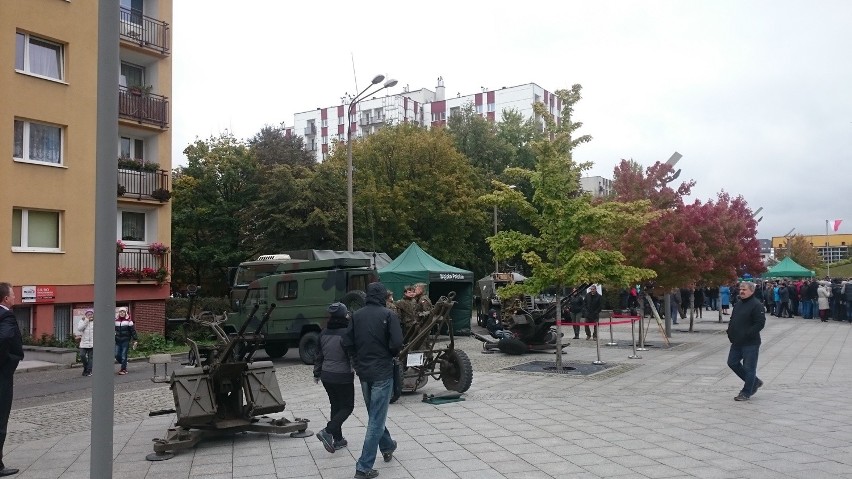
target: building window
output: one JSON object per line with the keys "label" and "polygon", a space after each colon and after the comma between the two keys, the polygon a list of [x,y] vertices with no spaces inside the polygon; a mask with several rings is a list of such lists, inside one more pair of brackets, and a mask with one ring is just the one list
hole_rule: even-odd
{"label": "building window", "polygon": [[327,136],[323,136],[322,139],[322,144],[327,144],[328,142],[328,138]]}
{"label": "building window", "polygon": [[298,293],[298,281],[285,281],[277,283],[276,288],[276,300],[293,299],[297,298]]}
{"label": "building window", "polygon": [[322,119],[321,124],[322,127],[327,127],[328,125],[328,123],[327,119]]}
{"label": "building window", "polygon": [[140,160],[144,160],[144,140],[136,138],[124,137],[120,137],[119,146],[119,158],[128,158]]}
{"label": "building window", "polygon": [[339,123],[337,124],[341,125],[345,124],[345,118],[344,116],[340,116],[339,119]]}
{"label": "building window", "polygon": [[487,106],[487,112],[495,112],[495,103],[488,103]]}
{"label": "building window", "polygon": [[42,251],[46,252],[59,251],[60,245],[60,222],[61,214],[56,211],[45,211],[14,208],[13,212],[12,225],[12,243],[13,251]]}
{"label": "building window", "polygon": [[146,239],[146,214],[141,212],[122,211],[120,212],[121,222],[121,240],[126,241],[145,243]]}
{"label": "building window", "polygon": [[481,105],[476,105],[475,108],[476,113],[480,114],[483,113],[483,105],[479,104]]}
{"label": "building window", "polygon": [[145,68],[141,66],[121,61],[119,82],[121,86],[127,87],[131,87],[135,86],[140,87],[145,87]]}
{"label": "building window", "polygon": [[62,127],[16,119],[14,123],[14,135],[13,158],[20,160],[49,163],[58,165],[62,164]]}
{"label": "building window", "polygon": [[63,46],[59,44],[45,40],[23,33],[16,33],[16,51],[15,66],[16,70],[30,74],[63,81],[64,72],[63,63]]}

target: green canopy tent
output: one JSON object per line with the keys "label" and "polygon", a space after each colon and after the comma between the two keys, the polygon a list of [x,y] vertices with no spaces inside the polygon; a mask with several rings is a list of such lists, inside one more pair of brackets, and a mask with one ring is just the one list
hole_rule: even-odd
{"label": "green canopy tent", "polygon": [[789,257],[787,257],[771,268],[762,276],[767,278],[776,277],[788,277],[792,278],[811,277],[815,276],[815,272],[807,269],[797,263]]}
{"label": "green canopy tent", "polygon": [[435,302],[442,296],[446,296],[451,292],[455,292],[455,299],[456,303],[450,313],[454,332],[460,332],[470,329],[472,310],[473,284],[473,272],[445,264],[428,254],[415,243],[411,243],[409,247],[388,265],[378,270],[380,281],[393,293],[395,298],[401,298],[404,286],[420,282],[428,284],[428,291],[430,299]]}

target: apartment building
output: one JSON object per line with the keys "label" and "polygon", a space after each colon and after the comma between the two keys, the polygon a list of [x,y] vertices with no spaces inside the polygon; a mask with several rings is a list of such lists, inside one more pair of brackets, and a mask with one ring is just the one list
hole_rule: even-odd
{"label": "apartment building", "polygon": [[[400,94],[371,97],[358,101],[349,120],[353,138],[373,134],[385,124],[408,122],[430,127],[445,126],[452,115],[457,114],[468,104],[472,105],[477,113],[492,121],[499,121],[504,110],[514,109],[527,118],[534,116],[532,104],[541,102],[548,106],[550,112],[559,122],[562,102],[550,92],[534,83],[496,89],[481,88],[482,92],[467,94],[458,93],[453,97],[447,98],[443,77],[439,77],[434,91],[426,88],[411,91],[407,85]],[[298,113],[294,115],[293,127],[286,129],[287,133],[302,136],[307,149],[315,153],[317,161],[322,161],[331,151],[336,140],[342,143],[347,139],[347,112],[350,106],[346,97],[341,97],[341,104]]]}
{"label": "apartment building", "polygon": [[[852,234],[824,234],[820,235],[803,235],[803,237],[811,246],[815,248],[820,258],[825,262],[830,264],[850,258],[850,246],[852,246]],[[787,248],[788,237],[782,236],[774,236],[771,240],[771,244],[774,250],[782,250]]]}
{"label": "apartment building", "polygon": [[[0,280],[13,284],[17,300],[15,310],[23,333],[35,336],[68,337],[75,319],[93,304],[96,142],[98,1],[4,0],[0,4],[0,74],[3,97],[0,107],[0,150],[12,155],[0,160]],[[119,31],[120,35],[119,110],[116,117],[119,133],[115,167],[118,171],[116,233],[116,306],[127,306],[141,331],[163,331],[165,302],[170,293],[169,282],[171,133],[170,128],[172,0],[120,0]]]}

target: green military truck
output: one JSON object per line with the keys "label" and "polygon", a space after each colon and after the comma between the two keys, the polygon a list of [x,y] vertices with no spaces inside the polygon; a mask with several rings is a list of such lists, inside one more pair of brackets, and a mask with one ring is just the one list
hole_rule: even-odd
{"label": "green military truck", "polygon": [[[317,351],[319,335],[327,320],[326,308],[331,302],[340,301],[353,311],[364,304],[364,292],[369,283],[378,280],[374,259],[351,257],[353,253],[342,252],[327,259],[298,259],[285,254],[260,256],[256,261],[243,262],[235,272],[231,295],[232,310],[223,329],[230,334],[234,334],[256,307],[255,324],[272,308],[269,319],[263,328],[264,350],[271,359],[284,356],[290,348],[298,347],[300,359],[306,364],[313,364]],[[254,325],[250,323],[247,331],[255,331]]]}

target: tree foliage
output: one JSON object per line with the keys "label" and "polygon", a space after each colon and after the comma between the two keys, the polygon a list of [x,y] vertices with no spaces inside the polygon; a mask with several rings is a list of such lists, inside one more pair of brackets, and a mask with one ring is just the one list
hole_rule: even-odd
{"label": "tree foliage", "polygon": [[298,167],[313,168],[317,165],[314,154],[305,149],[302,136],[286,134],[283,124],[280,126],[266,125],[252,138],[248,142],[251,151],[259,163],[264,166],[287,165]]}
{"label": "tree foliage", "polygon": [[589,166],[575,162],[572,155],[576,147],[591,140],[589,135],[574,135],[583,124],[573,120],[574,105],[580,100],[581,85],[575,85],[569,90],[560,90],[555,93],[562,102],[561,121],[558,125],[543,104],[534,105],[534,111],[544,124],[544,135],[530,144],[535,160],[535,169],[513,168],[507,169],[506,176],[527,180],[533,185],[534,191],[531,200],[506,184],[496,183],[496,191],[482,197],[483,202],[505,208],[513,208],[533,225],[537,232],[530,234],[509,230],[501,231],[487,240],[497,258],[508,258],[519,254],[530,267],[533,274],[523,284],[504,288],[506,294],[511,295],[523,291],[535,293],[553,285],[574,285],[586,282],[595,282],[613,285],[626,285],[653,276],[653,271],[624,264],[624,256],[615,249],[602,248],[600,243],[588,241],[601,235],[608,228],[638,225],[647,219],[643,212],[648,207],[644,202],[595,204],[589,195],[581,193],[579,185],[580,173]]}
{"label": "tree foliage", "polygon": [[259,177],[258,165],[246,145],[229,134],[225,133],[206,141],[198,140],[184,150],[188,160],[188,166],[175,170],[173,183],[172,222],[173,278],[179,284],[195,283],[204,285],[209,294],[221,294],[227,290],[225,279],[227,269],[250,257],[253,251],[251,239],[246,234],[249,217],[246,213],[257,197]]}
{"label": "tree foliage", "polygon": [[813,270],[825,267],[824,262],[812,244],[803,235],[797,234],[787,238],[786,248],[775,248],[775,255],[780,261],[787,257],[791,257],[795,262],[808,269]]}

